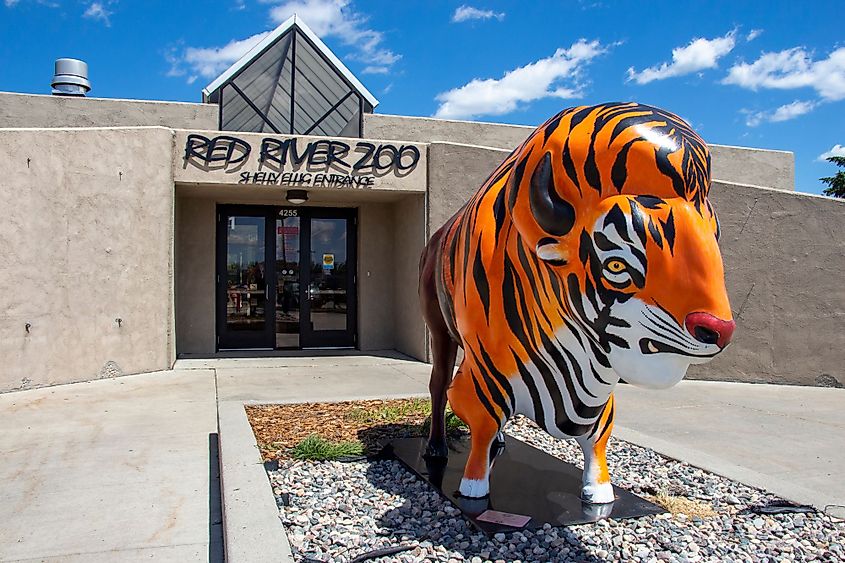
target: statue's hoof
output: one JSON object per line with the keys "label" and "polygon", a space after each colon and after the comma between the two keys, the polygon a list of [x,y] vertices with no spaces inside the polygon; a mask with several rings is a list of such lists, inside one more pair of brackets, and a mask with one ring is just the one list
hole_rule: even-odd
{"label": "statue's hoof", "polygon": [[582,503],[582,515],[592,521],[596,521],[605,519],[611,516],[613,509],[614,503],[598,504]]}
{"label": "statue's hoof", "polygon": [[476,516],[482,513],[488,509],[490,504],[490,501],[488,497],[480,498],[469,498],[458,496],[456,499],[456,503],[462,511],[471,516]]}
{"label": "statue's hoof", "polygon": [[486,479],[474,479],[462,478],[459,489],[459,492],[462,497],[472,499],[480,499],[487,498],[489,494],[489,481]]}
{"label": "statue's hoof", "polygon": [[583,486],[581,494],[581,499],[588,504],[605,504],[614,503],[615,497],[613,487],[610,483],[601,483],[599,484],[590,484]]}
{"label": "statue's hoof", "polygon": [[448,449],[447,445],[445,441],[435,441],[429,440],[423,457],[432,458],[448,458]]}

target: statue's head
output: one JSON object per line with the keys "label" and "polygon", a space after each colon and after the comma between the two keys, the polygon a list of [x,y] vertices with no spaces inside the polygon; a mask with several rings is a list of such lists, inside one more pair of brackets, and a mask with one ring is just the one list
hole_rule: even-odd
{"label": "statue's head", "polygon": [[559,281],[566,318],[591,340],[594,349],[626,382],[645,387],[664,388],[680,382],[690,364],[706,363],[726,348],[735,327],[725,287],[722,260],[718,245],[719,223],[707,197],[711,181],[709,148],[685,121],[665,111],[633,103],[570,108],[546,123],[515,152],[507,197],[512,219],[525,244]]}

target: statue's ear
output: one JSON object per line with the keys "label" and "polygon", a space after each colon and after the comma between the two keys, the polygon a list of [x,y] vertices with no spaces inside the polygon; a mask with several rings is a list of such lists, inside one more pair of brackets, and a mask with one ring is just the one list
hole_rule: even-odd
{"label": "statue's ear", "polygon": [[560,262],[568,259],[562,253],[559,247],[560,238],[568,234],[573,228],[576,218],[575,209],[570,203],[560,196],[556,188],[552,164],[551,153],[547,151],[534,170],[532,174],[529,190],[529,203],[531,212],[536,223],[546,235],[539,240],[536,247],[536,251],[539,258],[550,262]]}

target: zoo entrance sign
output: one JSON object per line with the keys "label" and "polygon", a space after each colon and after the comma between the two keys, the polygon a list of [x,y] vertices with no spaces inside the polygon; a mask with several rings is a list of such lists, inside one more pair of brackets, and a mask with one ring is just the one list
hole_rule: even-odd
{"label": "zoo entrance sign", "polygon": [[264,137],[257,143],[229,135],[210,137],[195,133],[187,135],[184,156],[185,163],[206,171],[223,171],[229,174],[236,174],[237,184],[254,185],[341,188],[373,188],[378,178],[389,176],[400,178],[407,176],[416,169],[421,157],[420,149],[414,145],[398,145],[365,141],[350,142],[350,140],[290,137],[286,138]]}

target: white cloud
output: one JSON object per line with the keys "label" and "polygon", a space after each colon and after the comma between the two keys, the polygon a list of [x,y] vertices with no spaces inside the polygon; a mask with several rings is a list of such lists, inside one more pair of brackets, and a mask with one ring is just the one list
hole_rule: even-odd
{"label": "white cloud", "polygon": [[583,67],[606,50],[598,41],[588,41],[581,39],[568,49],[557,49],[553,55],[506,72],[500,79],[474,79],[463,86],[439,94],[435,97],[440,103],[434,117],[447,118],[470,118],[485,115],[502,115],[515,110],[522,104],[548,97],[564,98],[574,98],[581,95],[581,76]]}
{"label": "white cloud", "polygon": [[373,65],[369,65],[364,68],[361,72],[364,74],[387,74],[390,69],[386,66]]}
{"label": "white cloud", "polygon": [[[35,0],[37,4],[50,8],[57,8],[61,7],[61,3],[50,0]],[[16,6],[16,5],[20,4],[20,0],[4,0],[4,4],[7,8],[11,8]]]}
{"label": "white cloud", "polygon": [[813,88],[822,97],[827,100],[838,100],[845,99],[845,47],[838,48],[825,59],[813,60],[813,54],[800,47],[796,47],[778,52],[765,53],[752,63],[739,63],[734,65],[722,82],[753,90],[761,88],[780,89],[793,89],[807,87]]}
{"label": "white cloud", "polygon": [[746,124],[751,127],[755,127],[764,122],[780,122],[790,120],[810,112],[818,106],[818,102],[812,101],[796,101],[781,106],[770,112],[747,112]]}
{"label": "white cloud", "polygon": [[95,20],[102,21],[106,26],[110,26],[110,17],[113,12],[109,11],[102,2],[92,2],[88,7],[83,14],[83,17]]}
{"label": "white cloud", "polygon": [[221,47],[200,48],[188,47],[181,56],[170,59],[172,65],[167,76],[179,76],[186,73],[180,66],[183,62],[189,66],[194,78],[198,75],[211,80],[219,75],[267,36],[270,32],[262,32],[241,40],[234,40]]}
{"label": "white cloud", "polygon": [[[271,7],[270,18],[277,25],[296,13],[320,38],[335,36],[346,46],[351,47],[356,51],[349,57],[372,66],[383,66],[388,68],[402,57],[383,46],[384,36],[382,32],[367,27],[367,17],[359,13],[351,7],[349,0],[289,0]],[[275,3],[270,0],[263,0],[268,3]]]}
{"label": "white cloud", "polygon": [[751,42],[762,34],[764,30],[760,29],[754,29],[750,30],[746,37],[746,42]]}
{"label": "white cloud", "polygon": [[474,20],[496,19],[500,21],[503,20],[506,14],[503,12],[498,13],[491,10],[485,10],[466,5],[462,5],[456,9],[452,17],[452,22],[456,23]]}
{"label": "white cloud", "polygon": [[712,39],[696,38],[687,45],[672,50],[672,62],[650,67],[638,72],[631,66],[628,70],[628,81],[632,80],[639,84],[645,84],[657,80],[690,74],[699,71],[718,67],[718,59],[731,52],[735,45],[735,32],[731,31],[724,36]]}
{"label": "white cloud", "polygon": [[820,155],[817,159],[819,161],[825,162],[828,158],[834,156],[845,157],[845,146],[839,144],[835,144],[830,150],[825,152]]}
{"label": "white cloud", "polygon": [[[336,36],[343,44],[355,49],[349,58],[361,61],[366,65],[362,72],[366,74],[384,74],[389,72],[392,65],[402,57],[383,46],[383,34],[366,26],[367,18],[351,8],[349,0],[292,0],[282,3],[272,0],[261,0],[266,4],[270,4],[269,17],[272,23],[278,25],[296,12],[319,37]],[[170,65],[167,76],[187,76],[190,84],[200,76],[211,80],[218,76],[271,32],[262,32],[247,38],[233,40],[220,47],[190,47],[183,49],[172,48],[165,52],[165,58]]]}

